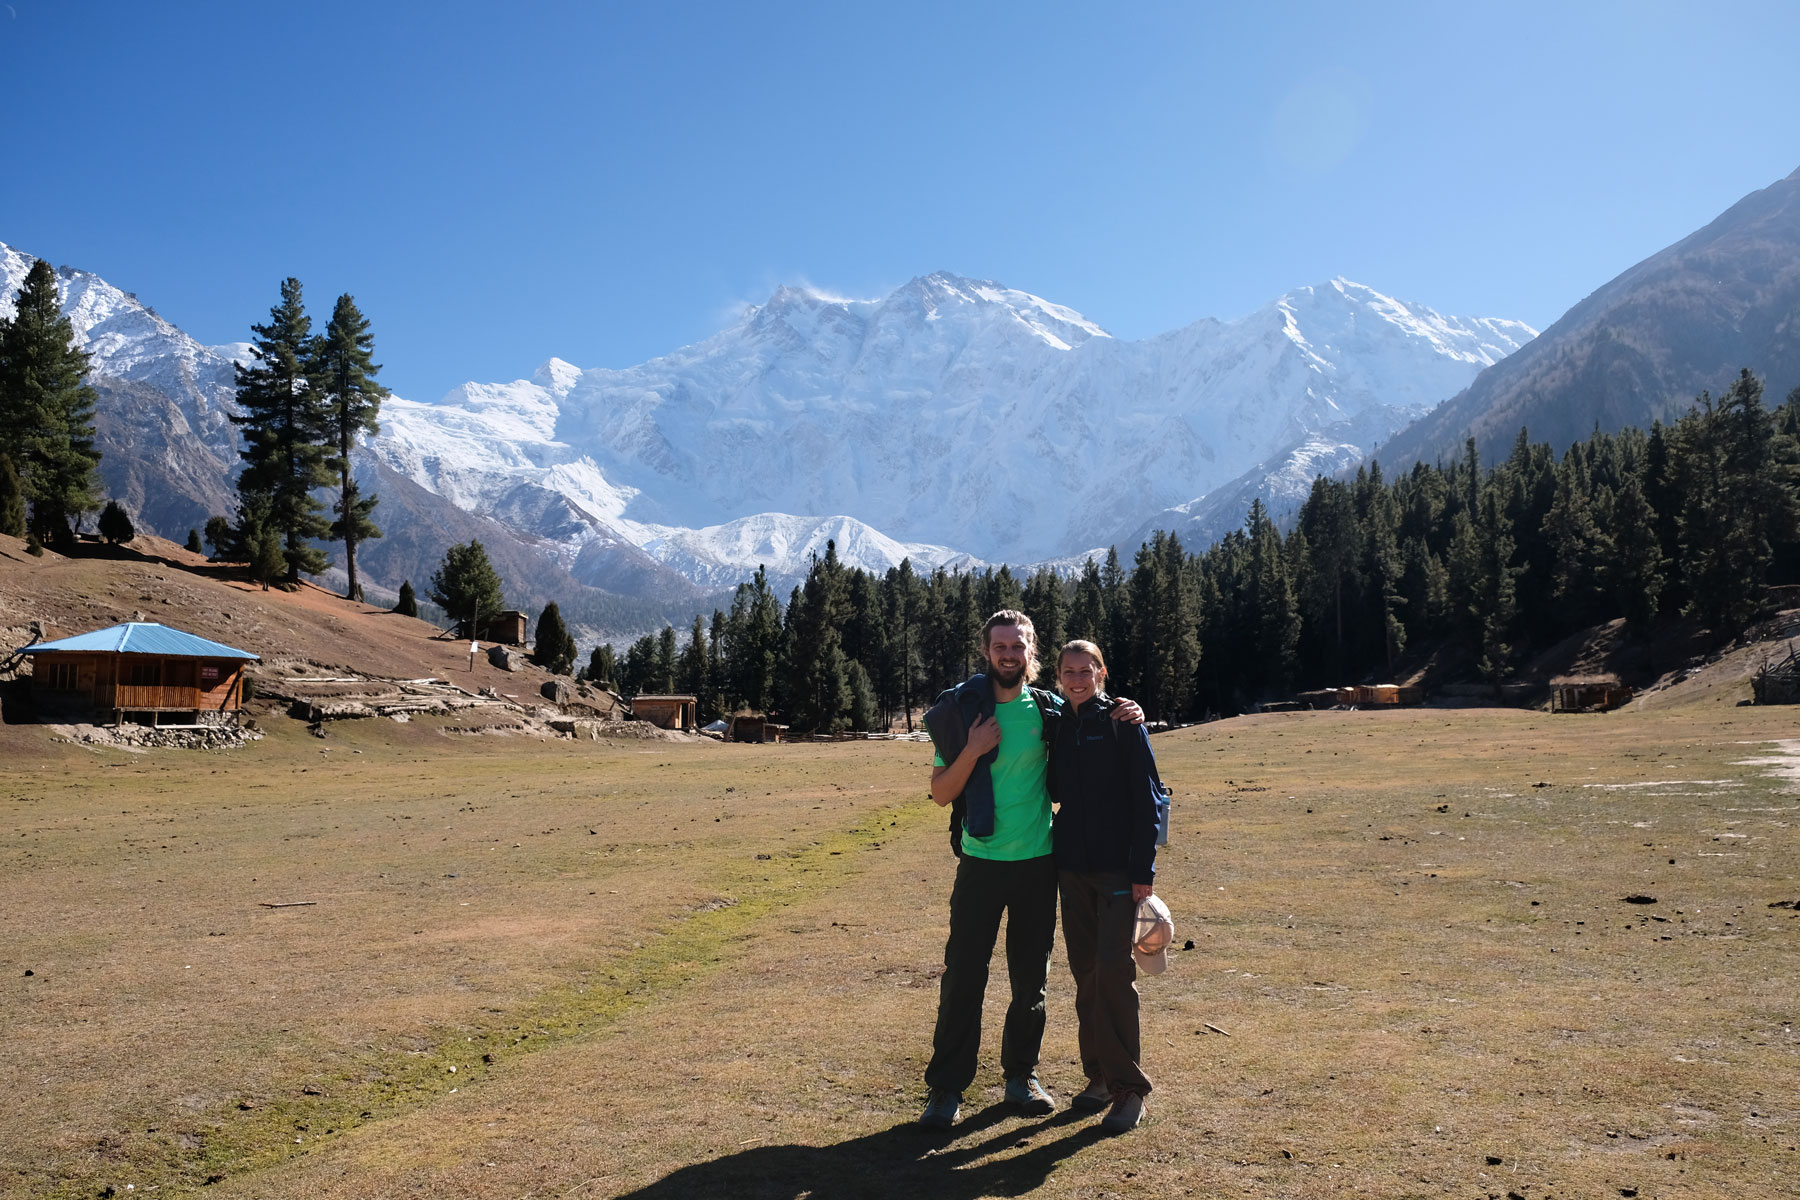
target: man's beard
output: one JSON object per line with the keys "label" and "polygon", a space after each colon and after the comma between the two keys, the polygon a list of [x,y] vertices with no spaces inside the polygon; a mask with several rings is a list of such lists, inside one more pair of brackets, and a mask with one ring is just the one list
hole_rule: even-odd
{"label": "man's beard", "polygon": [[1019,686],[1023,680],[1025,672],[1024,664],[1020,664],[1009,673],[1001,668],[990,664],[991,677],[995,683],[1004,688],[1011,688]]}

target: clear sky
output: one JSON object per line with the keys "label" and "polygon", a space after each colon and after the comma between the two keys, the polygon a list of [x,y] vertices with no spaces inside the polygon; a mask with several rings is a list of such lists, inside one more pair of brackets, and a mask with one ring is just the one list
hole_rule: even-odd
{"label": "clear sky", "polygon": [[1703,225],[1743,195],[1800,168],[1800,2],[1316,3],[784,2],[482,3],[0,0],[0,242],[105,276],[208,344],[245,339],[276,300],[279,280],[295,274],[320,325],[345,290],[371,320],[386,384],[412,399],[434,399],[459,381],[518,379],[552,354],[584,366],[626,366],[702,338],[783,282],[872,297],[937,268],[1003,282],[1075,308],[1121,337],[1145,337],[1206,316],[1240,317],[1292,287],[1340,275],[1453,314],[1514,317],[1540,327],[1629,265]]}

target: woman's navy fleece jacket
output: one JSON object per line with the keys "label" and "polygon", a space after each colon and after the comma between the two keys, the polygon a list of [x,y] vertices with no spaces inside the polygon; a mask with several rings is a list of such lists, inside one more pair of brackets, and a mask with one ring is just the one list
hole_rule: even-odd
{"label": "woman's navy fleece jacket", "polygon": [[1124,871],[1133,885],[1154,883],[1157,825],[1154,759],[1144,727],[1112,720],[1113,700],[1097,696],[1065,715],[1052,735],[1049,752],[1049,792],[1058,805],[1053,825],[1054,853],[1058,869],[1086,872]]}

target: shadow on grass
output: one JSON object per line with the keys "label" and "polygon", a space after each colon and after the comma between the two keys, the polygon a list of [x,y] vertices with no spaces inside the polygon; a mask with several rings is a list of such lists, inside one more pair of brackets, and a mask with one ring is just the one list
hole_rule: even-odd
{"label": "shadow on grass", "polygon": [[964,1200],[1025,1195],[1042,1185],[1060,1162],[1105,1137],[1093,1117],[1066,1111],[1043,1121],[1015,1123],[1012,1106],[995,1103],[945,1132],[928,1131],[911,1122],[833,1145],[819,1147],[792,1145],[758,1147],[682,1168],[648,1186],[622,1195],[617,1200],[667,1200],[721,1197],[746,1200],[790,1200],[804,1196]]}

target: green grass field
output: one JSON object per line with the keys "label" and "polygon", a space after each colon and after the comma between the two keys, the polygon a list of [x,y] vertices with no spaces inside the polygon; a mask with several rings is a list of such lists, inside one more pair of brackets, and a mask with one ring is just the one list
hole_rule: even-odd
{"label": "green grass field", "polygon": [[[84,751],[9,729],[0,798],[0,1007],[8,1117],[0,1126],[0,1195],[384,1196],[991,1196],[1790,1196],[1799,1173],[1800,749],[1792,711],[1705,704],[1594,717],[1467,709],[1270,715],[1182,730],[1154,740],[1178,809],[1158,880],[1185,943],[1166,975],[1142,981],[1147,1068],[1156,1084],[1145,1126],[1119,1140],[1098,1137],[1089,1118],[1018,1119],[998,1107],[997,1036],[1005,972],[997,959],[983,1075],[951,1135],[917,1132],[953,861],[925,789],[930,749],[914,742],[764,747],[447,738],[420,724],[343,723],[321,742],[280,721],[266,741],[228,753]],[[1077,1089],[1071,987],[1058,948],[1042,1076],[1062,1100]]]}

